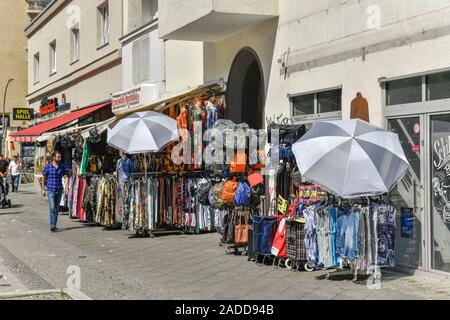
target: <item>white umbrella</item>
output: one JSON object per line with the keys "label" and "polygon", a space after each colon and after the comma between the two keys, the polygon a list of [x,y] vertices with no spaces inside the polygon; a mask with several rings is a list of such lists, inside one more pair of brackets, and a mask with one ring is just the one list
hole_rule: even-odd
{"label": "white umbrella", "polygon": [[382,129],[360,120],[348,120],[346,121],[338,121],[320,122],[314,125],[309,132],[293,145],[293,149],[300,171],[304,178],[343,198],[353,198],[357,197],[381,195],[389,192],[403,176],[409,167],[409,163],[404,153],[397,134]]}
{"label": "white umbrella", "polygon": [[144,161],[145,175],[147,178],[147,172],[146,153],[158,152],[171,142],[179,139],[179,135],[176,120],[160,113],[150,111],[148,112],[140,112],[132,114],[119,121],[119,123],[111,129],[108,129],[108,136],[107,143],[116,148],[128,154],[144,154]]}
{"label": "white umbrella", "polygon": [[108,130],[108,144],[128,154],[144,154],[152,152],[158,152],[168,144],[173,141],[177,140],[179,137],[176,120],[160,113],[150,111],[135,113],[119,121],[117,125],[113,128]]}

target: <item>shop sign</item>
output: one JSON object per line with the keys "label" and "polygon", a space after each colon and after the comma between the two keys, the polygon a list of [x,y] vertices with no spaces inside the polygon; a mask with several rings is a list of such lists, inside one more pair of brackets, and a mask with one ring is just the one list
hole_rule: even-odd
{"label": "shop sign", "polygon": [[140,87],[129,91],[113,95],[112,104],[112,112],[116,112],[122,109],[139,104],[140,100],[141,89]]}
{"label": "shop sign", "polygon": [[30,143],[35,142],[37,141],[37,137],[31,136],[14,136],[16,137],[11,137],[11,140],[15,142],[24,143]]}
{"label": "shop sign", "polygon": [[49,114],[53,113],[57,111],[58,101],[57,97],[52,99],[45,99],[43,100],[39,109],[39,116],[42,117]]}
{"label": "shop sign", "polygon": [[13,120],[24,121],[29,121],[33,119],[34,117],[34,109],[26,108],[13,108]]}

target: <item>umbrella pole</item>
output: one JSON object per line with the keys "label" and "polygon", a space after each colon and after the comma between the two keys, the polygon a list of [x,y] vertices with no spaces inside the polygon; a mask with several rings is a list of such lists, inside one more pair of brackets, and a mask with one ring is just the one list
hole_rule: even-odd
{"label": "umbrella pole", "polygon": [[145,176],[145,180],[146,182],[148,178],[147,169],[146,153],[144,153],[144,164]]}

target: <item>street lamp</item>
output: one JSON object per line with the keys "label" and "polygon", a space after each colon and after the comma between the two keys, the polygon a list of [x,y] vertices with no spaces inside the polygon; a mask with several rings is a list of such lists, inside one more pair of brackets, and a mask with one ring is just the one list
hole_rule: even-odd
{"label": "street lamp", "polygon": [[[5,89],[3,103],[2,125],[3,127],[3,135],[2,140],[3,138],[2,148],[4,147],[3,153],[5,153],[7,148],[6,143],[6,139],[7,127],[5,123],[5,118],[6,100],[8,88],[11,82],[15,80],[11,78],[10,80],[9,78]],[[6,154],[5,155],[6,157]]]}

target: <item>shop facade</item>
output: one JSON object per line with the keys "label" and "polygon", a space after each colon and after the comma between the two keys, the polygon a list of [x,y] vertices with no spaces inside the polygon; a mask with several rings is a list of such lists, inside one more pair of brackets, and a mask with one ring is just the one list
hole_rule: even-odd
{"label": "shop facade", "polygon": [[398,248],[402,253],[400,263],[413,267],[440,272],[450,272],[450,264],[448,238],[450,240],[448,196],[449,163],[450,109],[450,72],[444,69],[415,74],[410,76],[389,79],[382,79],[383,99],[385,107],[386,127],[398,134],[411,166],[407,175],[391,194],[391,200],[395,206],[402,209],[401,216],[402,234],[399,234]]}
{"label": "shop facade", "polygon": [[368,104],[368,120],[373,124],[398,133],[411,167],[406,176],[388,196],[396,209],[396,267],[446,273],[450,272],[448,263],[450,234],[447,225],[446,203],[448,135],[446,131],[447,115],[450,109],[448,102],[450,89],[448,69],[450,62],[448,55],[450,35],[448,31],[450,12],[443,3],[417,1],[417,7],[410,1],[397,1],[395,5],[387,1],[377,1],[369,5],[365,3],[352,3],[345,6],[334,6],[323,3],[312,5],[307,1],[280,1],[280,16],[265,110],[266,118],[284,120],[305,125],[309,128],[318,121],[351,119],[353,111],[353,104],[359,92]]}

